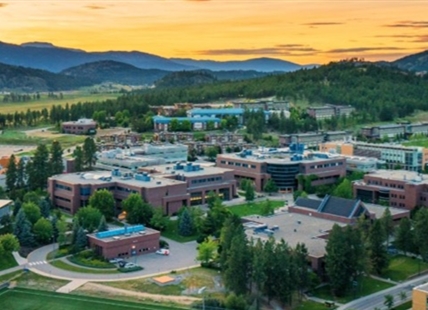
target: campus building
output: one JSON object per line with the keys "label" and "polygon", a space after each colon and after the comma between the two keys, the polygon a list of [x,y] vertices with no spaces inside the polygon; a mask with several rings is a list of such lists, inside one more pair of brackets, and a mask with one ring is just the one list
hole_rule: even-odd
{"label": "campus building", "polygon": [[397,124],[391,124],[375,126],[366,126],[361,129],[361,134],[365,137],[369,139],[380,139],[384,137],[392,138],[398,135],[406,136],[410,136],[414,134],[428,134],[428,122],[422,123]]}
{"label": "campus building", "polygon": [[[357,199],[345,199],[337,197],[327,196],[323,199],[298,198],[293,205],[279,209],[274,216],[265,217],[259,216],[252,216],[244,217],[244,226],[248,238],[266,240],[271,237],[279,242],[282,238],[289,246],[294,247],[299,243],[304,243],[308,250],[308,256],[311,268],[318,273],[322,278],[325,274],[324,265],[325,250],[329,234],[335,224],[344,227],[355,224],[360,216],[364,216],[369,219],[378,219],[382,217],[385,207],[364,203]],[[389,208],[393,219],[396,223],[404,217],[409,217],[409,211],[395,208]],[[268,232],[256,231],[253,229],[259,227],[262,225],[268,229]]]}
{"label": "campus building", "polygon": [[68,134],[82,135],[91,134],[95,134],[96,132],[97,124],[94,120],[90,119],[85,119],[83,118],[76,121],[63,122],[61,126],[62,126],[62,132]]}
{"label": "campus building", "polygon": [[349,115],[356,109],[351,106],[333,105],[329,104],[324,106],[318,107],[308,107],[307,109],[307,113],[312,117],[318,120],[326,119],[334,117],[339,117],[343,115],[349,116]]}
{"label": "campus building", "polygon": [[4,217],[5,216],[10,214],[10,206],[11,206],[13,202],[12,200],[0,199],[0,219]]}
{"label": "campus building", "polygon": [[146,227],[142,225],[137,225],[135,226],[126,226],[123,228],[89,234],[88,233],[89,246],[97,254],[107,259],[118,258],[125,258],[154,252],[159,249],[160,232]]}
{"label": "campus building", "polygon": [[366,202],[382,204],[394,207],[403,208],[410,210],[414,209],[417,206],[424,206],[428,207],[428,178],[424,175],[413,171],[399,170],[378,170],[376,171],[365,175],[363,180],[355,181],[353,185],[354,196]]}
{"label": "campus building", "polygon": [[[187,111],[187,116],[192,119],[205,118],[223,118],[227,116],[233,116],[237,118],[238,124],[242,125],[244,122],[244,114],[246,110],[242,108],[229,108],[207,109],[201,109],[192,109]],[[265,121],[268,121],[270,115],[269,111],[263,110],[265,117]],[[251,111],[255,111],[254,107]]]}
{"label": "campus building", "polygon": [[345,159],[341,156],[321,158],[314,157],[309,153],[305,155],[277,154],[270,155],[258,154],[247,150],[240,153],[218,155],[216,162],[218,167],[233,169],[235,177],[238,181],[245,179],[253,180],[256,191],[262,191],[268,179],[272,179],[280,191],[292,191],[298,188],[297,176],[316,176],[312,182],[313,186],[335,183],[340,177],[346,176]]}
{"label": "campus building", "polygon": [[172,121],[175,120],[180,124],[183,124],[183,122],[190,122],[192,130],[203,130],[207,128],[207,123],[213,123],[214,128],[218,128],[220,124],[221,120],[220,118],[212,117],[173,117],[157,116],[153,116],[154,129],[156,132],[161,131],[167,131]]}
{"label": "campus building", "polygon": [[205,198],[210,191],[217,193],[225,200],[233,199],[236,194],[236,182],[233,176],[233,170],[214,167],[203,167],[192,163],[182,164],[178,163],[174,165],[161,165],[148,168],[140,168],[140,172],[134,173],[121,171],[117,168],[112,171],[96,171],[81,173],[71,173],[52,176],[48,180],[48,190],[52,203],[67,213],[75,214],[79,208],[88,205],[89,198],[97,190],[105,189],[111,191],[116,202],[116,214],[122,213],[121,202],[132,193],[137,193],[142,196],[145,201],[155,207],[162,207],[164,214],[173,215],[183,206],[205,203]]}
{"label": "campus building", "polygon": [[426,283],[425,283],[420,285],[413,288],[412,293],[412,310],[424,310],[428,309],[428,284]]}
{"label": "campus building", "polygon": [[327,131],[323,132],[322,131],[318,132],[298,133],[293,134],[279,135],[279,142],[280,146],[288,146],[294,143],[302,143],[310,147],[316,147],[320,144],[330,141],[342,141],[346,140],[350,138],[350,133],[345,131]]}

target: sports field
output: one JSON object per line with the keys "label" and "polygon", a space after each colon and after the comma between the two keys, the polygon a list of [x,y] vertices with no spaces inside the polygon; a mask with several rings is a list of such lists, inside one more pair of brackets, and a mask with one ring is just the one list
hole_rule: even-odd
{"label": "sports field", "polygon": [[21,310],[78,310],[90,309],[91,310],[131,310],[135,309],[150,310],[170,310],[178,309],[182,310],[187,308],[176,307],[165,305],[127,302],[109,299],[104,299],[82,296],[39,291],[35,290],[18,288],[6,289],[0,291],[0,309]]}

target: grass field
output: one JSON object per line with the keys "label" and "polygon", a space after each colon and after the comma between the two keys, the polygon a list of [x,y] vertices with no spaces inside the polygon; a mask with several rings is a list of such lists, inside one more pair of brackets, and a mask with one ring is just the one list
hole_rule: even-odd
{"label": "grass field", "polygon": [[16,261],[11,253],[6,253],[8,254],[0,255],[0,270],[3,270],[17,266],[17,262]]}
{"label": "grass field", "polygon": [[9,309],[30,310],[34,309],[53,310],[79,310],[83,309],[100,310],[128,310],[135,309],[158,310],[181,309],[187,309],[158,304],[138,303],[126,302],[103,298],[104,299],[99,298],[80,296],[69,294],[64,294],[44,292],[33,290],[16,288],[14,289],[0,291],[0,306],[4,309]]}
{"label": "grass field", "polygon": [[45,143],[49,145],[55,140],[59,142],[64,150],[68,148],[77,144],[83,143],[87,136],[68,135],[62,134],[47,134],[43,137],[39,136],[29,136],[22,131],[12,130],[4,130],[0,136],[0,144],[15,145],[37,145],[41,143]]}
{"label": "grass field", "polygon": [[93,274],[111,274],[118,273],[120,272],[115,269],[116,270],[106,269],[92,269],[81,267],[75,266],[67,263],[60,260],[58,260],[50,262],[50,264],[57,268],[69,271],[82,273]]}
{"label": "grass field", "polygon": [[104,285],[137,292],[145,292],[153,294],[170,295],[180,296],[183,290],[195,288],[196,290],[202,287],[206,287],[208,289],[214,289],[215,287],[214,277],[218,276],[218,272],[216,270],[199,267],[190,269],[184,271],[180,271],[175,274],[166,274],[171,276],[180,275],[184,277],[183,281],[179,284],[173,285],[160,286],[151,282],[151,280],[146,278],[134,280],[111,282],[107,282],[101,283]]}
{"label": "grass field", "polygon": [[[241,217],[245,216],[254,215],[262,215],[262,207],[265,202],[266,201],[261,201],[263,202],[259,202],[247,203],[228,207],[229,210],[233,213]],[[273,201],[271,200],[270,202],[272,206],[276,209],[284,206],[284,201]]]}
{"label": "grass field", "polygon": [[171,239],[178,242],[187,242],[191,241],[196,240],[197,236],[196,235],[190,236],[183,236],[179,235],[178,230],[179,232],[178,224],[178,220],[173,220],[175,221],[170,220],[172,221],[169,221],[167,226],[165,230],[161,232],[161,236],[164,237]]}
{"label": "grass field", "polygon": [[412,301],[409,301],[405,303],[400,305],[401,306],[394,307],[393,310],[407,310],[412,308]]}
{"label": "grass field", "polygon": [[25,113],[28,109],[33,110],[41,110],[45,108],[49,109],[52,105],[60,105],[71,104],[81,102],[90,102],[101,101],[109,99],[114,99],[121,95],[118,93],[102,93],[92,94],[87,90],[77,90],[75,91],[63,92],[63,99],[59,99],[48,98],[46,94],[41,94],[40,100],[36,100],[27,102],[15,102],[3,103],[3,96],[0,96],[0,100],[2,109],[1,110],[4,114],[24,111]]}
{"label": "grass field", "polygon": [[366,296],[379,291],[384,290],[393,286],[392,284],[386,282],[373,279],[369,277],[365,277],[359,285],[359,289],[355,294],[352,292],[347,293],[345,296],[339,297],[337,298],[332,295],[329,285],[324,286],[313,291],[312,294],[316,297],[327,300],[336,301],[340,303],[346,303],[360,297]]}
{"label": "grass field", "polygon": [[388,269],[382,274],[382,277],[388,279],[388,278],[395,281],[401,281],[405,280],[411,276],[428,269],[428,263],[422,261],[417,259],[401,255],[391,257]]}
{"label": "grass field", "polygon": [[53,292],[71,281],[66,280],[62,280],[51,278],[45,277],[32,272],[24,272],[20,276],[13,280],[19,288],[29,288],[34,289],[36,286],[38,290],[49,291]]}
{"label": "grass field", "polygon": [[424,138],[426,139],[418,139],[412,140],[402,143],[405,146],[410,146],[423,147],[428,148],[428,138]]}

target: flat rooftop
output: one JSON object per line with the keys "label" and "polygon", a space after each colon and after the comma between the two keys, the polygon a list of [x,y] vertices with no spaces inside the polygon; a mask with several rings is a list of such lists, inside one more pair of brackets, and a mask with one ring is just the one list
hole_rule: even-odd
{"label": "flat rooftop", "polygon": [[[151,235],[159,233],[160,232],[150,228],[144,227],[144,229],[135,232],[118,234],[108,237],[104,237],[100,238],[98,235],[101,233],[97,233],[89,234],[88,237],[95,239],[100,240],[106,243],[116,242],[122,240],[131,239],[145,235]],[[113,232],[117,230],[124,230],[122,229],[114,229],[116,230],[112,230],[102,233],[108,233]]]}
{"label": "flat rooftop", "polygon": [[[340,154],[326,154],[329,158],[325,158],[313,157],[314,158],[305,157],[305,155],[310,155],[310,153],[305,153],[302,160],[294,161],[291,160],[293,154],[282,153],[270,154],[263,154],[257,155],[253,153],[253,155],[247,155],[244,157],[239,156],[238,153],[232,153],[228,154],[222,154],[217,158],[235,160],[239,159],[240,160],[244,160],[250,162],[254,162],[279,163],[290,162],[288,163],[311,162],[320,162],[338,158],[345,158]],[[254,152],[257,153],[257,151]]]}
{"label": "flat rooftop", "polygon": [[[376,204],[364,203],[364,205],[370,213],[375,214],[376,218],[379,219],[382,217],[386,208],[385,206],[377,205]],[[409,210],[391,207],[389,207],[392,216],[400,215],[405,216],[409,215],[410,211]]]}
{"label": "flat rooftop", "polygon": [[428,283],[423,283],[425,284],[422,284],[418,286],[414,287],[414,291],[415,290],[426,292],[428,293]]}
{"label": "flat rooftop", "polygon": [[[292,247],[295,247],[299,243],[304,243],[308,249],[309,255],[313,257],[323,257],[326,253],[325,248],[327,240],[320,237],[327,235],[335,223],[342,227],[346,226],[346,224],[295,213],[289,213],[285,208],[274,215],[269,217],[255,216],[244,217],[245,220],[252,221],[268,225],[268,229],[276,224],[280,229],[276,231],[273,236],[278,243],[282,239]],[[249,238],[257,239],[258,238],[265,242],[269,237],[267,234],[263,233],[254,234],[252,229],[246,229],[246,233]]]}
{"label": "flat rooftop", "polygon": [[0,199],[0,209],[5,207],[9,205],[13,202],[12,200]]}
{"label": "flat rooftop", "polygon": [[378,177],[383,179],[390,180],[405,181],[406,183],[423,184],[428,184],[428,176],[414,171],[402,170],[389,170],[381,169],[376,171],[372,172],[367,175],[368,176]]}
{"label": "flat rooftop", "polygon": [[88,184],[88,185],[95,184],[103,184],[120,183],[120,184],[146,188],[152,188],[169,185],[182,184],[186,182],[166,178],[162,178],[159,176],[151,176],[151,180],[149,181],[136,180],[135,178],[125,178],[122,176],[112,176],[111,172],[105,171],[92,171],[90,172],[74,173],[55,175],[50,178],[55,180],[62,181],[69,184],[79,184],[83,185]]}
{"label": "flat rooftop", "polygon": [[[155,170],[159,173],[167,175],[172,175],[170,174],[189,176],[187,177],[202,175],[206,175],[221,174],[225,172],[233,172],[233,169],[230,169],[217,167],[206,165],[200,165],[201,170],[195,171],[189,171],[187,172],[182,169],[177,169],[179,170],[174,169],[175,165],[176,164],[168,164],[164,165],[160,165],[148,167],[146,169]],[[181,164],[186,166],[186,163]],[[195,165],[193,162],[192,165]],[[197,166],[199,164],[197,163],[196,163]],[[156,176],[156,174],[153,175]]]}

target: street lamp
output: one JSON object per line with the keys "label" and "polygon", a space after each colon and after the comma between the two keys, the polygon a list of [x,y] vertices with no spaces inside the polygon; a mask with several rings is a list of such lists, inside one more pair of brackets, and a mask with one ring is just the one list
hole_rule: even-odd
{"label": "street lamp", "polygon": [[136,249],[135,251],[136,247],[135,245],[132,245],[132,248],[131,255],[134,256],[134,264],[136,264]]}

